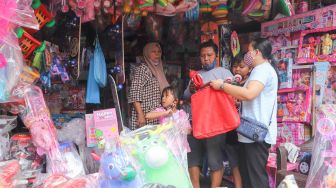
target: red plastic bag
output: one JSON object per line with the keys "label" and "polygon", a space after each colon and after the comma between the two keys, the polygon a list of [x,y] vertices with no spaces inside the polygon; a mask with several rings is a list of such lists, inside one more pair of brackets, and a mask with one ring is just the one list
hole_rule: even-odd
{"label": "red plastic bag", "polygon": [[192,116],[192,123],[193,133],[194,137],[199,139],[212,137],[221,134],[225,133],[237,128],[240,123],[240,119],[232,97],[225,92],[212,89],[210,86],[206,86],[191,96]]}

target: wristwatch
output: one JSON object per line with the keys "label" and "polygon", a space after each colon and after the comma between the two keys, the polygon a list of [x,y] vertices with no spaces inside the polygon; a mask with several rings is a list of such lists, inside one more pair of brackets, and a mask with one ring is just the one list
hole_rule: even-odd
{"label": "wristwatch", "polygon": [[223,82],[220,86],[220,89],[223,90],[224,90],[224,80]]}

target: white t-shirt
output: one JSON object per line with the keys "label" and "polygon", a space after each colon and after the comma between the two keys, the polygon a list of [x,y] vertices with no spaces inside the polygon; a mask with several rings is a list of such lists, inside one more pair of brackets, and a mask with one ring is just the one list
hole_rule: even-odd
{"label": "white t-shirt", "polygon": [[[276,102],[277,98],[277,94],[278,80],[277,75],[274,69],[270,63],[264,63],[255,67],[252,71],[250,76],[244,86],[245,88],[249,81],[258,81],[264,85],[264,88],[258,97],[250,101],[242,101],[242,116],[249,117],[263,123],[268,126],[270,121],[272,121],[267,135],[266,134],[265,142],[269,144],[276,144],[277,130],[277,120],[276,116],[277,112],[277,104]],[[246,143],[251,143],[255,141],[253,141],[239,134],[238,133],[238,138],[239,142]],[[273,114],[271,119],[272,111],[273,109]]]}

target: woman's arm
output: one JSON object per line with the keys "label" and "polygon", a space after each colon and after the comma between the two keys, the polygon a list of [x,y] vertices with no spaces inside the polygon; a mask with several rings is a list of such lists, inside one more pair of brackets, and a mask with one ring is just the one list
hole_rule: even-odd
{"label": "woman's arm", "polygon": [[141,103],[137,101],[133,103],[135,110],[137,114],[137,122],[138,126],[142,127],[143,126],[146,124],[146,121],[144,113],[142,109],[141,104]]}
{"label": "woman's arm", "polygon": [[146,112],[145,118],[148,120],[159,119],[159,118],[167,116],[172,114],[172,110],[167,110],[165,111],[154,111],[147,113]]}
{"label": "woman's arm", "polygon": [[226,83],[221,79],[217,79],[219,80],[215,80],[211,81],[210,85],[215,89],[218,90],[222,90],[232,96],[238,99],[238,100],[247,101],[255,99],[256,97],[260,95],[260,94],[264,88],[264,86],[261,82],[253,80],[248,83],[247,87],[242,87],[233,85]]}

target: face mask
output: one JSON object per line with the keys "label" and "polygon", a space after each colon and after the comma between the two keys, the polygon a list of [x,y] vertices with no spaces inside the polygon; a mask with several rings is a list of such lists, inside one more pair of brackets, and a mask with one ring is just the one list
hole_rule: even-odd
{"label": "face mask", "polygon": [[155,67],[156,66],[160,64],[160,61],[152,61],[152,63]]}
{"label": "face mask", "polygon": [[252,51],[247,52],[244,56],[244,60],[245,64],[249,66],[250,67],[252,67],[253,63],[253,60]]}
{"label": "face mask", "polygon": [[212,64],[210,64],[202,65],[202,69],[208,71],[214,69],[212,68],[216,68],[215,67],[217,63],[216,64],[216,59],[215,59]]}

